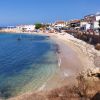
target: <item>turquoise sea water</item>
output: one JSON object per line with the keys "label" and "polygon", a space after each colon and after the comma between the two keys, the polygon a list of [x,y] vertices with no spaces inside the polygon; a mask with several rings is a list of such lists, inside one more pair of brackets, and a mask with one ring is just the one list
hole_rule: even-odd
{"label": "turquoise sea water", "polygon": [[20,36],[20,34],[10,34],[0,33],[0,97],[7,98],[18,95],[21,93],[30,92],[34,90],[36,90],[44,84],[44,82],[48,81],[49,77],[50,79],[56,71],[57,69],[57,57],[55,51],[55,45],[54,43],[49,37],[41,35],[33,35],[21,34],[21,40],[17,40]]}

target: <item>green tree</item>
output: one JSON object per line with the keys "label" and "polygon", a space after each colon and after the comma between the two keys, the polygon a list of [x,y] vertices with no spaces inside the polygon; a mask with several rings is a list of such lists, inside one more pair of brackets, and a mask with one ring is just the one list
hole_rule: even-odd
{"label": "green tree", "polygon": [[36,29],[40,29],[42,26],[42,24],[40,23],[36,23],[35,26]]}

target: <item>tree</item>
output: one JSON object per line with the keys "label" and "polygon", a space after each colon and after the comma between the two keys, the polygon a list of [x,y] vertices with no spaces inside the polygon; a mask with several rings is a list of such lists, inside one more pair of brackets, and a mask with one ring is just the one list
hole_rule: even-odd
{"label": "tree", "polygon": [[36,29],[40,29],[42,26],[42,24],[40,23],[36,23],[35,26]]}

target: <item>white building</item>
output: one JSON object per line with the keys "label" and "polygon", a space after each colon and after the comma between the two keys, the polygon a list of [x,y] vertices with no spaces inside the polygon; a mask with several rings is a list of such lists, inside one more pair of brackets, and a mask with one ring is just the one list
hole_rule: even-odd
{"label": "white building", "polygon": [[62,21],[57,21],[56,23],[55,21],[54,27],[57,28],[61,28],[66,26],[66,22]]}
{"label": "white building", "polygon": [[96,16],[96,21],[99,21],[100,19],[100,15]]}
{"label": "white building", "polygon": [[99,23],[100,22],[97,21],[93,22],[92,27],[94,29],[98,29],[99,27]]}
{"label": "white building", "polygon": [[91,29],[91,24],[85,21],[81,21],[80,24],[80,26],[82,30],[86,30],[87,31],[89,29]]}
{"label": "white building", "polygon": [[100,17],[100,13],[95,13],[97,14],[94,14],[86,16],[85,15],[85,19],[84,17],[85,21],[91,23],[91,29],[95,29],[94,30],[99,28],[99,23]]}
{"label": "white building", "polygon": [[25,31],[34,31],[35,29],[35,25],[26,25],[23,27],[27,30]]}
{"label": "white building", "polygon": [[92,24],[92,28],[95,29],[96,29],[100,28],[99,24],[100,18],[100,14],[96,14],[95,16],[95,20]]}
{"label": "white building", "polygon": [[35,30],[35,25],[19,25],[18,27],[17,25],[17,30],[25,32],[31,32]]}

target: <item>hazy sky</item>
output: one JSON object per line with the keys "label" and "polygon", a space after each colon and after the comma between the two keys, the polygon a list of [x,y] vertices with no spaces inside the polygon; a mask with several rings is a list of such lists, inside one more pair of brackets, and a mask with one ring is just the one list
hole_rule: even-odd
{"label": "hazy sky", "polygon": [[22,24],[31,24],[37,22],[52,22],[58,20],[66,20],[78,18],[82,18],[85,15],[98,12],[99,10],[100,12],[100,0],[0,0],[0,26],[3,25],[11,25]]}

